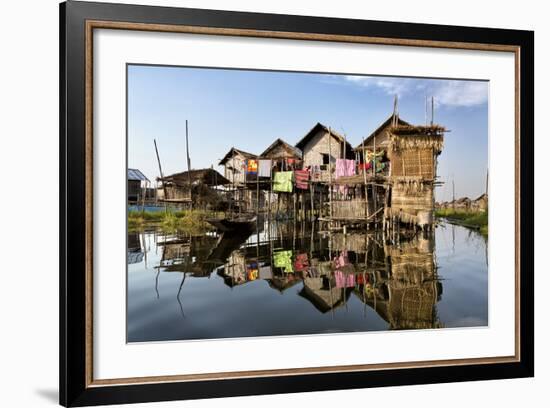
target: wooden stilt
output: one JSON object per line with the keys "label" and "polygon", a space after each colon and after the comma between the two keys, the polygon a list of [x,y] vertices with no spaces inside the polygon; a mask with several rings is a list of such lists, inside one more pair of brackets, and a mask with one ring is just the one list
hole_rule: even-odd
{"label": "wooden stilt", "polygon": [[331,140],[332,139],[330,126],[329,129],[329,162],[328,166],[329,178],[329,229],[330,229],[332,222],[332,217],[333,213],[332,208],[332,172],[331,167],[332,169],[332,163]]}

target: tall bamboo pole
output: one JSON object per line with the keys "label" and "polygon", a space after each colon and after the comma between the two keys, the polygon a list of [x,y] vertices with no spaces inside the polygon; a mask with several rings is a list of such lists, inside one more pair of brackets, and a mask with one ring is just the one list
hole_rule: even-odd
{"label": "tall bamboo pole", "polygon": [[267,218],[271,219],[271,211],[272,201],[273,183],[273,179],[272,174],[273,164],[270,159],[270,182],[269,199],[269,203],[268,207],[269,217]]}
{"label": "tall bamboo pole", "polygon": [[367,170],[365,169],[366,159],[365,140],[363,136],[362,140],[363,160],[363,174],[364,184],[365,204],[365,213],[367,220],[369,216],[368,197],[368,193],[367,178],[366,174]]}
{"label": "tall bamboo pole", "polygon": [[167,198],[166,191],[166,186],[164,180],[163,172],[162,170],[161,163],[157,146],[156,139],[154,139],[154,145],[160,174],[162,182],[164,195],[165,208],[165,212],[167,212],[167,206],[166,202]]}
{"label": "tall bamboo pole", "polygon": [[257,198],[256,207],[256,213],[258,216],[259,210],[259,158],[257,158],[256,163],[257,167],[256,178],[256,200]]}
{"label": "tall bamboo pole", "polygon": [[332,137],[331,133],[331,129],[329,126],[329,170],[328,168],[329,174],[329,221],[330,219],[329,227],[332,222],[332,174],[331,169],[332,165],[331,161],[332,157],[331,150],[331,141]]}
{"label": "tall bamboo pole", "polygon": [[187,164],[188,178],[189,192],[191,200],[190,204],[191,210],[193,206],[192,190],[192,186],[190,170],[191,170],[191,162],[189,152],[188,128],[188,120],[185,121],[186,127],[186,146]]}

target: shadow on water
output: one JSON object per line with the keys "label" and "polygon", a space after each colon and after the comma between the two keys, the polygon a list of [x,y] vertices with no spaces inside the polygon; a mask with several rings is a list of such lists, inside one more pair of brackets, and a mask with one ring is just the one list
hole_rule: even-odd
{"label": "shadow on water", "polygon": [[130,341],[150,341],[301,334],[475,326],[487,325],[487,279],[486,242],[482,237],[461,227],[441,224],[433,235],[400,236],[391,241],[379,232],[355,231],[347,234],[320,232],[316,224],[287,222],[270,222],[248,234],[207,234],[200,236],[186,236],[153,231],[128,234],[128,337]]}

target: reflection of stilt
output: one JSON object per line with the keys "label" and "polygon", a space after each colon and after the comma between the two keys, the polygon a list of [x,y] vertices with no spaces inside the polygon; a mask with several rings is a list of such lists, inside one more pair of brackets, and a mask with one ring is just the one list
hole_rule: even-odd
{"label": "reflection of stilt", "polygon": [[161,298],[160,297],[159,290],[158,291],[158,286],[160,271],[160,267],[157,272],[157,274],[155,280],[155,290],[157,295],[157,299]]}
{"label": "reflection of stilt", "polygon": [[177,296],[177,300],[179,304],[182,317],[186,317],[185,316],[183,309],[183,306],[180,297],[181,290],[187,275],[185,274],[187,273],[183,273],[183,277],[180,285],[178,291]]}
{"label": "reflection of stilt", "polygon": [[451,225],[452,233],[452,249],[453,255],[455,252],[455,225],[453,224]]}
{"label": "reflection of stilt", "polygon": [[333,298],[331,282],[332,280],[332,276],[334,276],[334,272],[332,269],[332,237],[330,231],[329,233],[329,239],[328,243],[329,253],[329,261],[331,266],[329,272],[329,287],[331,302],[331,307],[332,317],[334,320],[334,302]]}
{"label": "reflection of stilt", "polygon": [[144,263],[145,269],[148,269],[147,264],[147,248],[145,238],[145,234],[143,233],[141,234],[140,235],[140,241],[142,241],[143,250],[144,254]]}

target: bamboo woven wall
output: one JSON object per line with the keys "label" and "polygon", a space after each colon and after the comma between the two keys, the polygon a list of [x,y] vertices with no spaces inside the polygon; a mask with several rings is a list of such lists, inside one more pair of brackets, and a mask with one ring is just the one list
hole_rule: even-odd
{"label": "bamboo woven wall", "polygon": [[434,171],[434,153],[432,148],[427,148],[423,149],[410,149],[390,152],[391,168],[392,176],[414,176],[432,180],[435,176]]}
{"label": "bamboo woven wall", "polygon": [[432,212],[434,207],[434,195],[432,183],[426,183],[420,180],[394,181],[392,192],[391,201],[391,212],[396,216],[400,211],[416,217],[420,212]]}
{"label": "bamboo woven wall", "polygon": [[168,185],[160,189],[165,196],[164,199],[167,200],[190,201],[191,201],[191,192],[189,188],[172,185]]}
{"label": "bamboo woven wall", "polygon": [[392,276],[388,284],[390,299],[389,309],[390,323],[393,328],[406,329],[416,329],[429,328],[439,326],[435,317],[435,306],[438,300],[439,291],[433,255],[433,241],[419,239],[404,245],[400,249],[390,248]]}
{"label": "bamboo woven wall", "polygon": [[[343,147],[342,143],[337,141],[334,137],[330,136],[326,130],[319,130],[317,134],[311,139],[303,149],[303,156],[304,166],[319,165],[323,165],[323,154],[331,154],[331,162],[334,162],[337,158],[342,156]],[[330,148],[329,145],[329,140],[330,142]]]}
{"label": "bamboo woven wall", "polygon": [[332,201],[332,214],[333,218],[348,219],[362,219],[366,218],[365,200],[348,200],[346,201]]}

